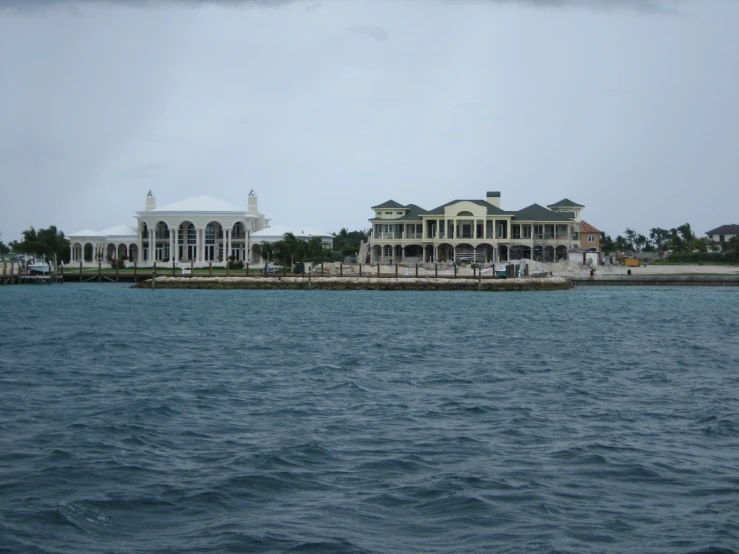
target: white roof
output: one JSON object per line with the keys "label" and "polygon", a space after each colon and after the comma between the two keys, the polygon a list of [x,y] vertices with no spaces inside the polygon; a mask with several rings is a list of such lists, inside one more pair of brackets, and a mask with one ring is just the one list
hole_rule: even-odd
{"label": "white roof", "polygon": [[104,230],[100,232],[101,235],[110,236],[137,236],[137,232],[136,229],[124,224],[122,224],[117,226]]}
{"label": "white roof", "polygon": [[187,199],[150,210],[150,212],[232,212],[247,213],[244,209],[214,197],[210,196],[195,196]]}
{"label": "white roof", "polygon": [[105,236],[104,234],[90,229],[85,229],[66,235],[69,237],[101,237]]}
{"label": "white roof", "polygon": [[261,230],[251,233],[251,237],[255,239],[264,238],[270,238],[277,237],[282,238],[286,233],[290,233],[299,238],[321,237],[330,238],[334,238],[331,234],[312,227],[296,227],[290,228],[278,225],[274,225]]}

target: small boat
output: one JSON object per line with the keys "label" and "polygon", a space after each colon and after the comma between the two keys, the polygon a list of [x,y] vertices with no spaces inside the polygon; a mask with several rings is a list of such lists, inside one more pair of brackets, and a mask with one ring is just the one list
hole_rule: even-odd
{"label": "small boat", "polygon": [[503,278],[503,279],[507,278],[507,267],[508,263],[504,264],[495,265],[495,270],[494,268],[496,278]]}
{"label": "small boat", "polygon": [[26,265],[28,272],[32,275],[36,275],[41,274],[43,275],[51,273],[51,268],[50,264],[41,260],[37,259],[35,260],[29,260]]}

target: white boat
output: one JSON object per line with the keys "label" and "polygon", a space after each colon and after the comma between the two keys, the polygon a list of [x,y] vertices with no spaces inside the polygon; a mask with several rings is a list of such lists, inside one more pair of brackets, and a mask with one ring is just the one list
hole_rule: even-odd
{"label": "white boat", "polygon": [[38,259],[36,260],[29,260],[26,266],[29,273],[33,275],[36,274],[49,274],[51,271],[51,265],[48,263]]}

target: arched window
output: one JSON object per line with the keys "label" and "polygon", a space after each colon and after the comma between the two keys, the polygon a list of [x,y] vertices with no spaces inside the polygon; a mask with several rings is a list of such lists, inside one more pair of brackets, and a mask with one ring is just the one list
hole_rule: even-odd
{"label": "arched window", "polygon": [[178,229],[178,239],[179,259],[185,261],[195,261],[197,256],[196,250],[197,242],[197,233],[194,224],[187,222],[183,222]]}
{"label": "arched window", "polygon": [[214,224],[207,224],[205,231],[205,261],[214,261],[215,257],[215,246],[216,230]]}

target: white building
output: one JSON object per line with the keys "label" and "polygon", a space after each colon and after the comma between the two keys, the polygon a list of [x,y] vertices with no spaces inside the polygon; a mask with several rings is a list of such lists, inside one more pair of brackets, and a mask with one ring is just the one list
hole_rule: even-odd
{"label": "white building", "polygon": [[225,263],[231,255],[236,260],[245,261],[250,250],[249,239],[251,234],[267,228],[269,220],[258,211],[256,194],[252,190],[248,197],[248,206],[247,210],[210,196],[197,196],[158,208],[155,197],[149,192],[146,198],[145,210],[136,213],[137,226],[120,225],[98,232],[88,229],[69,234],[72,264],[95,266],[101,261],[105,262],[111,259],[126,259],[140,266],[150,266],[154,264],[207,266],[211,263]]}

